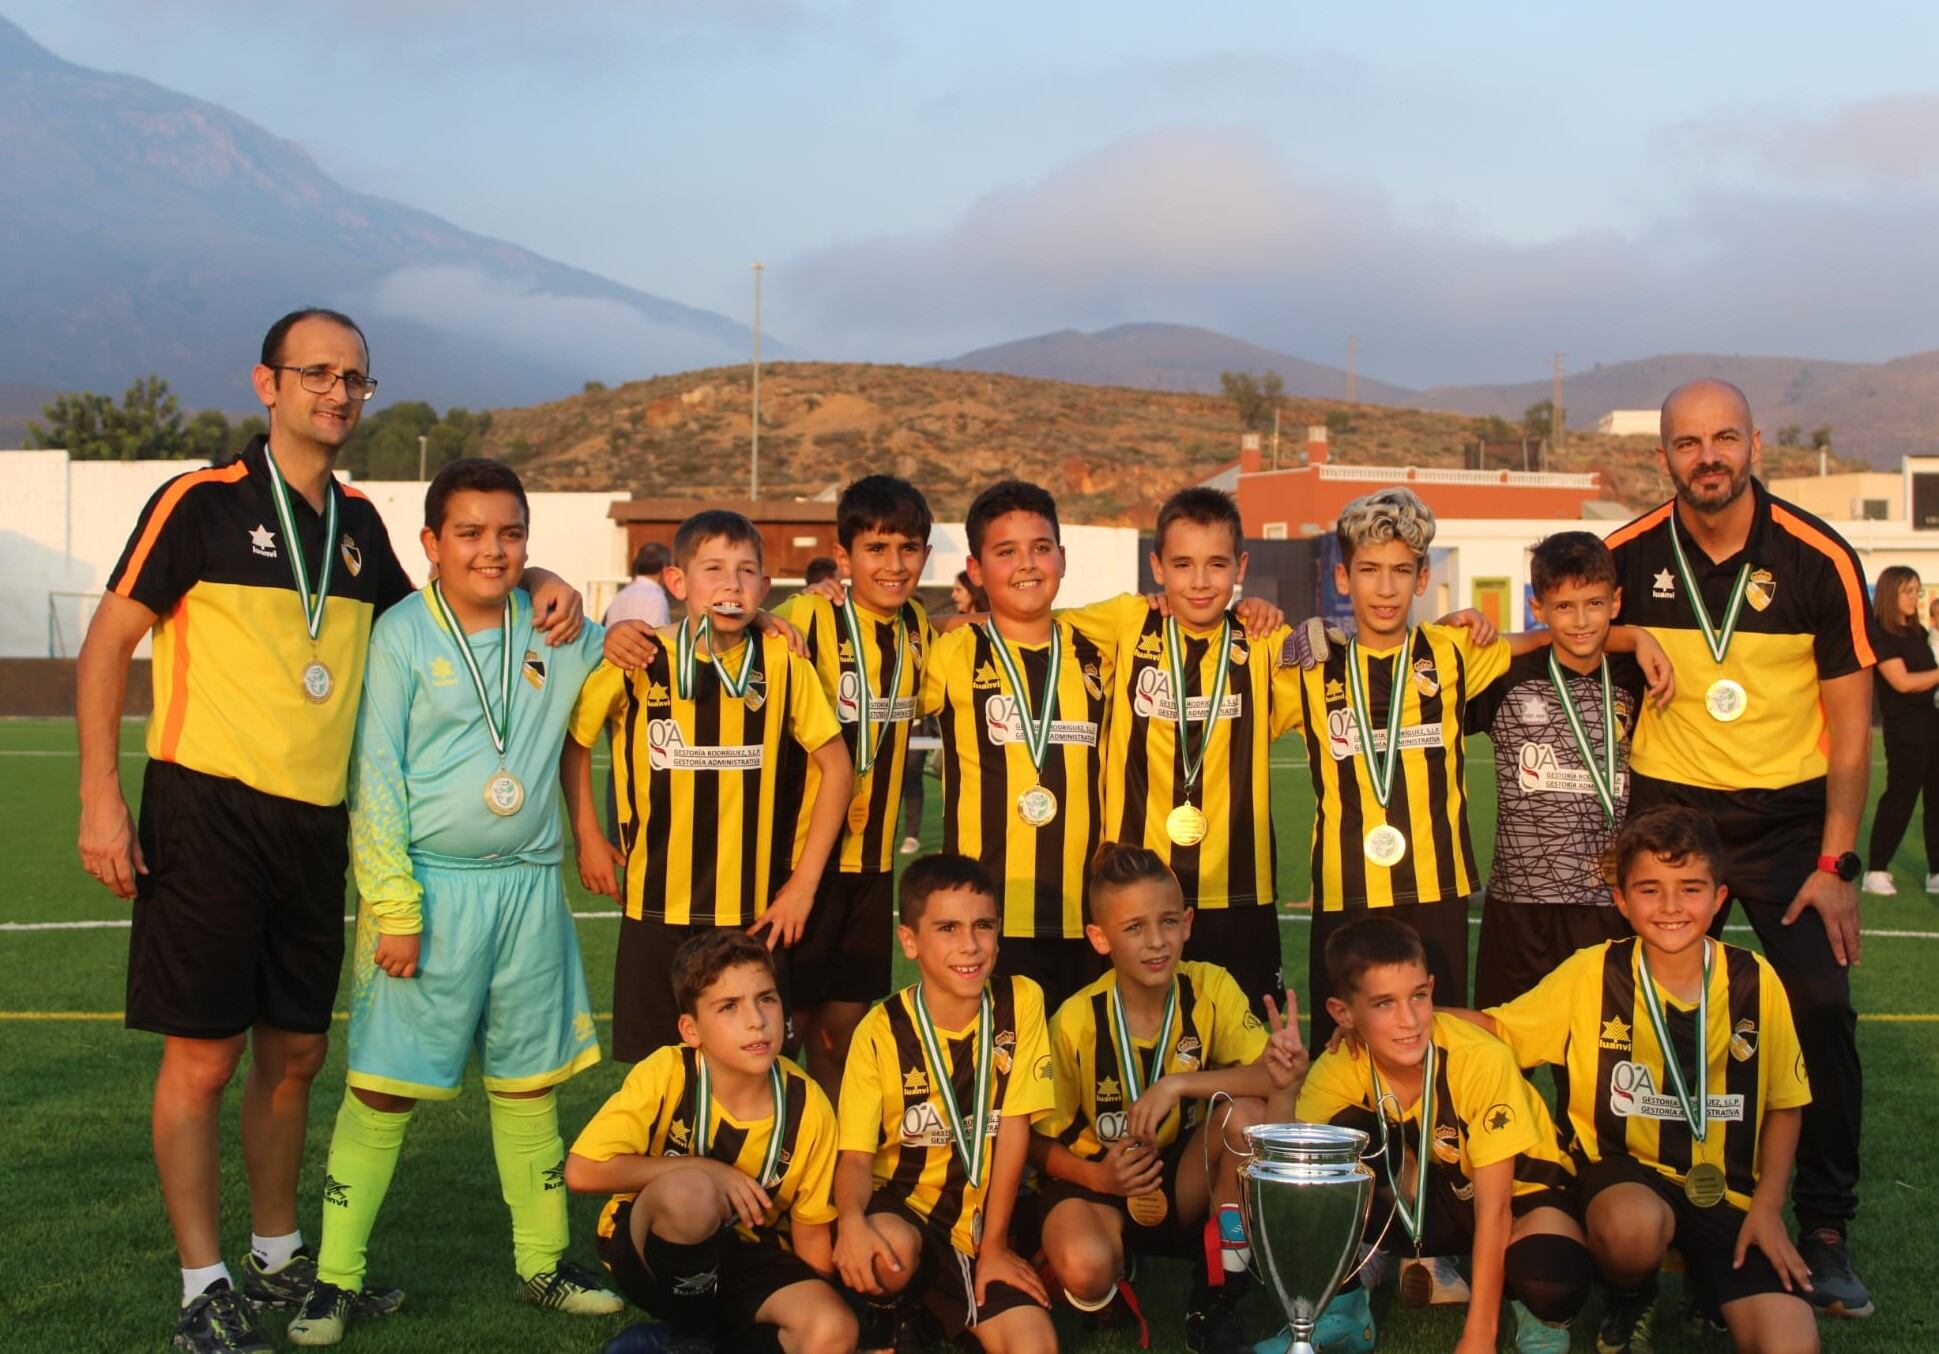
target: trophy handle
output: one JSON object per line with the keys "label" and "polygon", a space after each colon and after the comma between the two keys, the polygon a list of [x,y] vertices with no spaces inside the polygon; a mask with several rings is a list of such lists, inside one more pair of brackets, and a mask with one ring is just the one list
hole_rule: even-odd
{"label": "trophy handle", "polygon": [[[1397,1115],[1401,1113],[1397,1098],[1389,1092],[1376,1102],[1374,1113],[1378,1134],[1378,1147],[1371,1147],[1360,1159],[1364,1162],[1370,1162],[1378,1158],[1385,1169],[1391,1139],[1385,1107],[1387,1101],[1394,1100]],[[1383,1246],[1399,1213],[1398,1193],[1374,1243],[1363,1248],[1363,1253],[1357,1262],[1341,1280],[1343,1284],[1358,1276]]]}

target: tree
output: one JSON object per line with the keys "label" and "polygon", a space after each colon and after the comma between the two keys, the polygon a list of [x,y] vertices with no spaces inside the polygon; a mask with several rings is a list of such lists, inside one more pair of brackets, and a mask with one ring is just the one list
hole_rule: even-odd
{"label": "tree", "polygon": [[1480,442],[1487,443],[1517,440],[1519,436],[1517,429],[1505,419],[1497,415],[1491,415],[1476,419],[1471,425],[1472,435]]}
{"label": "tree", "polygon": [[1799,424],[1790,424],[1779,428],[1777,435],[1777,445],[1781,447],[1794,448],[1801,445],[1802,437],[1802,430]]}
{"label": "tree", "polygon": [[1566,421],[1566,410],[1556,410],[1552,400],[1545,399],[1527,407],[1523,417],[1523,428],[1528,437],[1539,439],[1548,439],[1554,430]]}
{"label": "tree", "polygon": [[1825,450],[1831,446],[1833,430],[1831,424],[1824,424],[1812,430],[1810,436],[1812,450]]}
{"label": "tree", "polygon": [[1243,426],[1253,431],[1267,431],[1272,427],[1275,411],[1284,397],[1283,379],[1276,372],[1268,371],[1256,377],[1250,373],[1222,371],[1220,379],[1222,391],[1233,403]]}
{"label": "tree", "polygon": [[480,455],[491,415],[453,407],[441,418],[430,404],[419,401],[404,401],[387,407],[365,418],[343,452],[339,462],[356,477],[375,480],[415,480],[419,477],[420,455],[419,438],[424,438],[422,464],[427,477],[460,457]]}
{"label": "tree", "polygon": [[183,458],[201,454],[184,428],[179,402],[164,379],[152,373],[130,385],[118,407],[109,396],[86,391],[63,394],[41,410],[46,423],[30,423],[29,439],[37,447],[66,449],[74,459],[138,460]]}

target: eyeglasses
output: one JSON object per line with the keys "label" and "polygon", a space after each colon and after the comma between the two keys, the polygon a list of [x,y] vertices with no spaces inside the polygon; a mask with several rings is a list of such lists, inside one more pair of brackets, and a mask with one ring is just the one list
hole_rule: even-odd
{"label": "eyeglasses", "polygon": [[373,396],[379,381],[355,372],[337,373],[322,364],[300,367],[276,364],[268,364],[272,370],[296,372],[302,389],[314,394],[326,395],[332,392],[339,381],[344,384],[346,395],[353,399],[367,401]]}

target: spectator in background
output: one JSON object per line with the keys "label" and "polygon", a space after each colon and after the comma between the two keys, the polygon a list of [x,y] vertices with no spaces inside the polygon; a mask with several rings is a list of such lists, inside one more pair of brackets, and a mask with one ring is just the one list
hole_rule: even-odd
{"label": "spectator in background", "polygon": [[[919,836],[924,806],[923,779],[930,755],[926,751],[906,758],[903,794],[903,819],[905,835],[900,845],[900,855],[915,855],[921,848]],[[951,601],[956,613],[965,616],[980,615],[988,612],[987,594],[970,580],[966,571],[959,571],[951,588]],[[916,733],[933,737],[937,731],[933,718],[919,721]]]}
{"label": "spectator in background", "polygon": [[651,542],[641,545],[632,562],[632,581],[616,595],[606,610],[602,623],[608,627],[621,620],[637,620],[656,629],[670,623],[669,601],[661,582],[661,573],[670,559],[666,545]]}
{"label": "spectator in background", "polygon": [[1880,633],[1879,661],[1874,673],[1887,767],[1885,786],[1875,810],[1862,889],[1867,894],[1892,895],[1897,891],[1889,869],[1923,788],[1925,795],[1926,893],[1939,893],[1939,785],[1939,709],[1934,708],[1933,693],[1939,686],[1939,659],[1935,659],[1928,632],[1919,622],[1921,580],[1911,568],[1894,565],[1882,570],[1874,590],[1873,605]]}
{"label": "spectator in background", "polygon": [[804,586],[812,586],[823,581],[839,578],[839,568],[835,560],[826,556],[816,556],[809,561],[804,571]]}
{"label": "spectator in background", "polygon": [[[1929,648],[1935,657],[1935,661],[1939,661],[1939,596],[1935,596],[1930,604],[1928,615],[1927,635]],[[1939,705],[1939,692],[1935,692],[1934,699],[1935,705]]]}

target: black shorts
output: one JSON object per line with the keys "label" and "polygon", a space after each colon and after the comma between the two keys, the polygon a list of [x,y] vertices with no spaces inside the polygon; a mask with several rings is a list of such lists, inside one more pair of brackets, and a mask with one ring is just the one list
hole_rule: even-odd
{"label": "black shorts", "polygon": [[[692,936],[722,928],[709,925],[675,924],[652,918],[621,918],[616,957],[613,999],[613,1058],[622,1062],[637,1062],[663,1046],[679,1042],[679,1011],[672,984],[672,959],[680,944]],[[790,983],[791,971],[790,952],[777,946],[772,952],[786,1023],[784,1042],[792,1048],[794,1040]]]}
{"label": "black shorts", "polygon": [[1253,903],[1214,909],[1199,909],[1194,912],[1191,937],[1183,949],[1183,960],[1214,963],[1232,975],[1262,1020],[1265,1016],[1264,997],[1271,996],[1276,1005],[1283,1006],[1285,988],[1281,948],[1281,926],[1277,907],[1270,904]]}
{"label": "black shorts", "polygon": [[1616,906],[1509,902],[1489,896],[1484,901],[1474,980],[1474,1005],[1484,1009],[1514,1000],[1532,988],[1579,949],[1632,935],[1631,927]]}
{"label": "black shorts", "polygon": [[1053,1015],[1063,1001],[1102,974],[1109,961],[1096,952],[1087,938],[1036,937],[1014,938],[1005,936],[1000,941],[997,972],[1030,978],[1043,989],[1046,1017]]}
{"label": "black shorts", "polygon": [[151,759],[145,770],[137,836],[149,873],[137,876],[128,962],[125,1024],[130,1028],[189,1038],[226,1039],[259,1024],[299,1033],[326,1033],[330,1026],[345,944],[345,879],[349,861],[347,813],[343,805],[324,807],[266,794],[239,782]]}
{"label": "black shorts", "polygon": [[1187,1260],[1205,1259],[1205,1217],[1192,1222],[1183,1218],[1177,1196],[1177,1175],[1186,1150],[1192,1145],[1192,1131],[1182,1131],[1180,1137],[1162,1153],[1159,1192],[1166,1202],[1165,1216],[1152,1226],[1141,1223],[1130,1211],[1126,1197],[1092,1190],[1068,1180],[1046,1178],[1041,1188],[1038,1207],[1041,1222],[1047,1222],[1056,1205],[1072,1198],[1115,1210],[1122,1216],[1124,1252]]}
{"label": "black shorts", "polygon": [[1593,1163],[1577,1163],[1582,1216],[1586,1219],[1593,1199],[1602,1191],[1617,1184],[1636,1183],[1650,1189],[1670,1207],[1676,1223],[1672,1243],[1683,1257],[1686,1277],[1705,1313],[1721,1322],[1721,1307],[1742,1298],[1786,1291],[1776,1269],[1759,1248],[1748,1249],[1742,1269],[1733,1267],[1735,1245],[1747,1213],[1727,1199],[1710,1208],[1699,1208],[1688,1200],[1679,1184],[1626,1154]]}
{"label": "black shorts", "polygon": [[1468,1003],[1468,930],[1469,900],[1465,897],[1430,903],[1401,903],[1377,909],[1359,905],[1332,911],[1313,909],[1306,991],[1300,993],[1303,1008],[1312,1018],[1306,1045],[1313,1049],[1324,1049],[1336,1026],[1324,1000],[1330,994],[1324,958],[1325,943],[1335,931],[1351,922],[1371,916],[1387,917],[1411,927],[1421,938],[1430,975],[1435,979],[1434,1001],[1437,1006],[1466,1007]]}
{"label": "black shorts", "polygon": [[[776,1233],[763,1228],[753,1241],[732,1230],[719,1264],[714,1325],[714,1344],[725,1350],[772,1347],[772,1339],[764,1338],[757,1312],[774,1293],[803,1281],[828,1281],[784,1246]],[[621,1204],[615,1213],[613,1233],[598,1239],[597,1252],[621,1294],[640,1309],[663,1316],[667,1286],[653,1274],[630,1236],[631,1201]],[[772,1325],[765,1334],[772,1337]]]}
{"label": "black shorts", "polygon": [[793,983],[792,999],[796,1008],[816,1007],[828,1001],[869,1004],[888,996],[892,989],[891,935],[894,930],[893,877],[889,872],[824,874],[813,906],[800,938],[790,952]]}
{"label": "black shorts", "polygon": [[975,1325],[1019,1307],[1039,1306],[1031,1295],[1005,1282],[993,1282],[987,1286],[985,1300],[979,1308],[975,1302],[974,1258],[957,1251],[943,1230],[920,1217],[901,1200],[878,1193],[870,1199],[867,1215],[890,1214],[915,1227],[921,1239],[917,1270],[896,1303],[920,1302],[940,1327],[943,1338],[952,1341]]}

